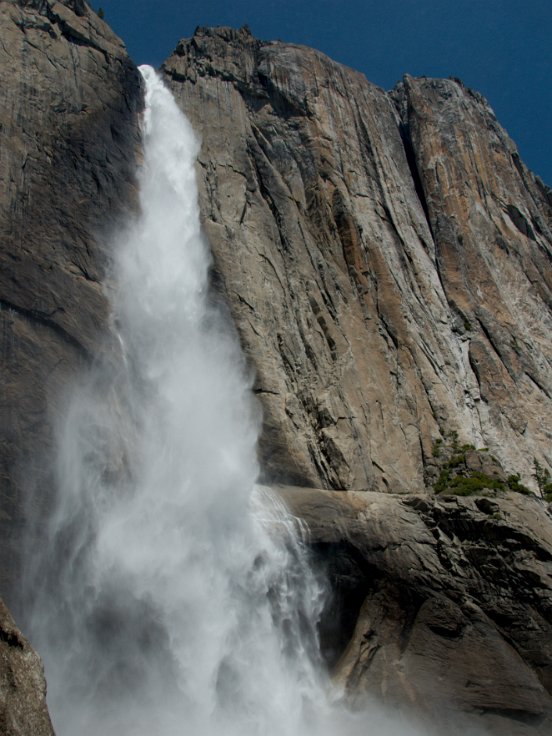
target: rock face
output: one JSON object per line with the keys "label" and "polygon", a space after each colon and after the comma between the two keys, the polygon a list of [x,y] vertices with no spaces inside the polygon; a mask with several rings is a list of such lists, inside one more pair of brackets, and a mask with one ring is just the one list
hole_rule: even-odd
{"label": "rock face", "polygon": [[45,702],[46,688],[42,666],[39,658],[18,629],[2,601],[0,599],[0,733],[5,736],[55,736],[50,720]]}
{"label": "rock face", "polygon": [[451,710],[480,716],[479,724],[501,734],[551,733],[552,717],[552,521],[540,500],[515,494],[468,498],[370,493],[338,493],[309,489],[279,488],[290,510],[309,525],[309,540],[334,582],[335,598],[326,614],[322,631],[326,654],[338,683],[344,686],[351,702],[359,707],[372,692],[394,707],[407,702],[434,721],[451,719]]}
{"label": "rock face", "polygon": [[519,472],[529,482],[533,456],[550,465],[551,387],[551,193],[525,167],[485,101],[453,80],[406,79],[389,95],[360,75],[305,47],[257,41],[247,30],[198,29],[192,39],[181,42],[162,68],[166,81],[203,140],[199,168],[203,221],[214,252],[214,271],[239,330],[242,343],[254,367],[265,419],[261,448],[265,478],[336,489],[417,490],[432,476],[432,442],[449,431],[458,431],[462,441],[489,447],[509,472]]}
{"label": "rock face", "polygon": [[100,334],[105,333],[108,312],[102,284],[106,236],[133,201],[136,158],[139,142],[137,113],[141,103],[141,79],[119,39],[82,1],[4,1],[0,2],[0,59],[3,71],[0,100],[0,307],[2,368],[0,458],[0,589],[9,600],[13,579],[17,576],[22,533],[30,497],[46,504],[51,486],[49,454],[51,431],[68,378],[98,355]]}
{"label": "rock face", "polygon": [[[525,166],[484,100],[453,80],[406,79],[388,94],[358,74],[307,48],[255,40],[246,29],[198,29],[193,39],[182,41],[163,67],[164,77],[204,141],[198,165],[203,222],[213,250],[213,280],[229,307],[251,365],[264,413],[261,455],[264,478],[311,487],[282,492],[295,513],[309,524],[313,549],[328,568],[337,591],[322,628],[326,657],[355,704],[375,690],[391,703],[408,701],[419,709],[477,713],[511,735],[550,727],[552,677],[551,522],[539,500],[513,495],[459,500],[430,496],[425,485],[437,476],[434,442],[457,431],[460,442],[487,446],[506,468],[529,481],[533,456],[550,468],[552,194]],[[11,595],[31,498],[33,518],[47,516],[52,484],[52,435],[68,380],[105,351],[111,356],[105,276],[108,240],[124,214],[136,206],[134,179],[139,147],[140,77],[121,43],[82,0],[0,0],[2,83],[0,90],[0,303],[2,371],[0,457],[0,589]],[[0,729],[4,733],[52,733],[43,703],[44,685],[38,662],[4,609],[0,607],[1,697]],[[317,492],[316,487],[354,490],[350,493]]]}

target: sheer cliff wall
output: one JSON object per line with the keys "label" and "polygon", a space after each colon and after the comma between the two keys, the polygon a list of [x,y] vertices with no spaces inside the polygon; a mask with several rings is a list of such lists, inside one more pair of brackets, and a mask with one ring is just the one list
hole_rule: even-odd
{"label": "sheer cliff wall", "polygon": [[182,41],[162,69],[165,79],[203,140],[198,169],[204,225],[213,250],[215,279],[225,294],[256,376],[255,390],[265,411],[261,451],[265,479],[340,489],[413,490],[434,479],[432,443],[453,430],[463,441],[490,448],[510,472],[520,471],[529,482],[533,456],[550,463],[551,391],[551,193],[522,163],[515,148],[484,100],[457,81],[407,78],[388,94],[359,74],[306,47],[256,41],[247,29],[198,29],[192,39]]}
{"label": "sheer cliff wall", "polygon": [[[203,140],[198,166],[204,226],[213,250],[213,283],[225,295],[255,376],[255,389],[264,411],[261,455],[263,479],[336,489],[419,490],[436,478],[432,443],[452,430],[464,441],[489,448],[511,472],[521,471],[529,481],[533,457],[550,466],[551,191],[529,172],[485,101],[456,81],[406,78],[391,94],[382,91],[359,74],[310,49],[255,40],[247,30],[199,29],[192,39],[182,41],[163,67],[164,77]],[[1,306],[3,375],[1,439],[3,576],[14,575],[28,496],[46,501],[52,483],[51,430],[70,375],[98,357],[100,335],[109,327],[103,280],[109,235],[133,205],[142,93],[138,72],[109,28],[82,2],[3,1],[1,14],[4,70],[0,150]]]}
{"label": "sheer cliff wall", "polygon": [[52,430],[70,379],[97,358],[109,317],[103,282],[109,236],[123,214],[135,206],[136,155],[140,145],[138,111],[142,103],[140,75],[128,57],[120,39],[80,0],[61,2],[12,0],[0,2],[0,60],[3,72],[0,90],[0,351],[2,364],[0,404],[0,589],[12,601],[10,590],[19,573],[19,560],[30,499],[46,511],[53,480]]}

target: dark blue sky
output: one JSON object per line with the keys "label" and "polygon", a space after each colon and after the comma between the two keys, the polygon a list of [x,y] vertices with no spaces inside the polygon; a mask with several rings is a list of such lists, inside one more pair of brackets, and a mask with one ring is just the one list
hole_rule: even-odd
{"label": "dark blue sky", "polygon": [[552,112],[552,0],[260,0],[98,0],[94,7],[103,6],[107,21],[126,43],[130,54],[136,62],[158,65],[171,53],[180,38],[191,36],[197,25],[249,25],[254,35],[265,40],[275,39],[312,46],[337,60],[361,71],[373,82],[389,90],[405,73],[440,77],[455,76],[486,96],[502,124],[519,147],[521,155],[530,168],[552,186],[552,146],[550,141]]}

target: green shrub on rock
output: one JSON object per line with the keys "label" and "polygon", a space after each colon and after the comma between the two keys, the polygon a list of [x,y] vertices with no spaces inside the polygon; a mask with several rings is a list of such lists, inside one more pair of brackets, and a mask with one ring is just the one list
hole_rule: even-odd
{"label": "green shrub on rock", "polygon": [[[499,461],[484,448],[478,450],[471,444],[459,444],[457,432],[448,434],[446,443],[435,441],[433,456],[439,459],[441,467],[438,478],[433,487],[435,492],[461,496],[468,496],[483,493],[487,491],[501,492],[512,491],[524,494],[531,494],[530,490],[520,482],[520,474],[506,475]],[[552,486],[550,490],[552,498]]]}
{"label": "green shrub on rock", "polygon": [[552,502],[552,479],[549,470],[542,465],[535,457],[533,461],[534,469],[533,476],[536,482],[541,497],[548,502]]}

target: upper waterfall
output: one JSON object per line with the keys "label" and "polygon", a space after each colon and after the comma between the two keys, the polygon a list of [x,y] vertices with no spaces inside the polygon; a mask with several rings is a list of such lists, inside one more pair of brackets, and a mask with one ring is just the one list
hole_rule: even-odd
{"label": "upper waterfall", "polygon": [[114,243],[112,309],[124,359],[118,372],[97,365],[73,390],[59,435],[57,474],[59,493],[50,526],[51,553],[41,560],[33,635],[46,663],[51,711],[58,734],[143,734],[288,734],[309,733],[309,723],[323,717],[324,694],[317,666],[316,625],[324,591],[309,568],[291,521],[276,501],[255,488],[258,421],[245,365],[230,325],[208,299],[207,278],[210,257],[200,229],[194,168],[199,141],[152,68],[142,67],[146,88],[146,108],[143,121],[144,159],[139,175],[140,214]]}

